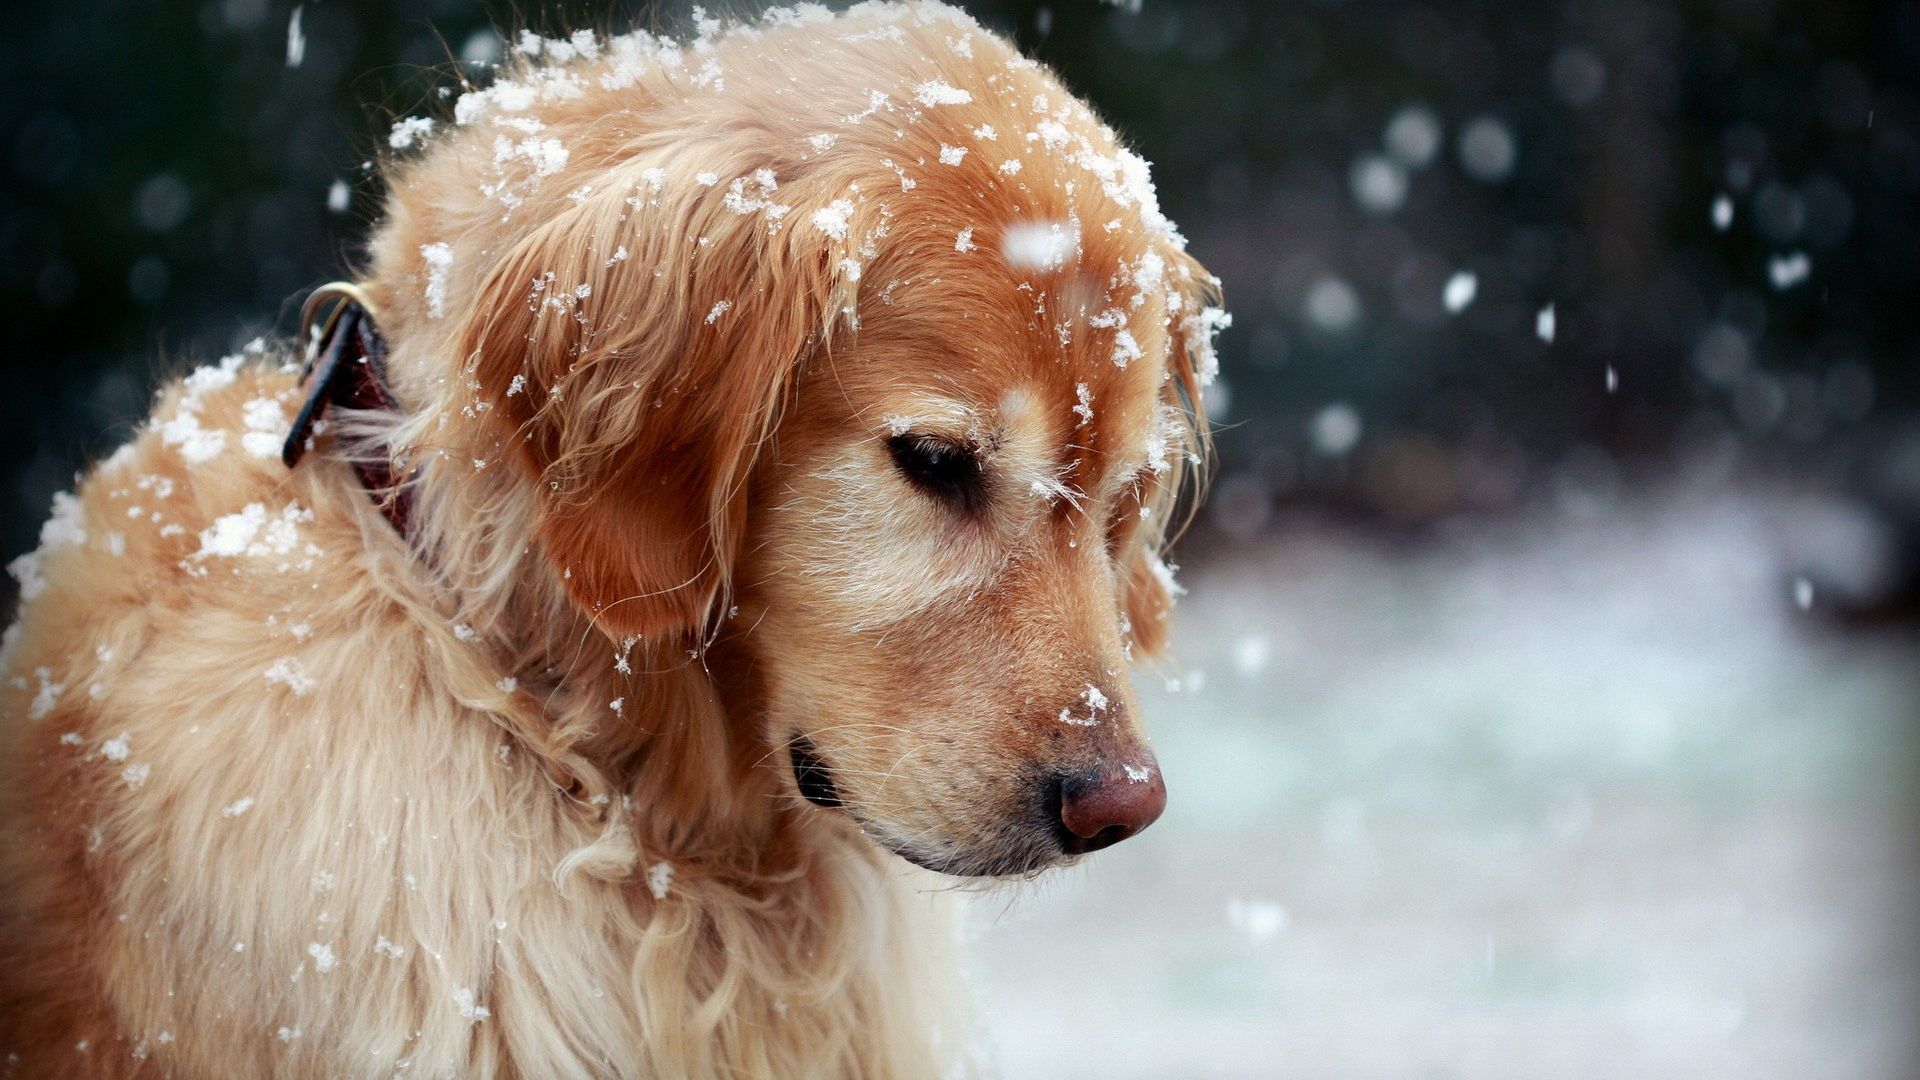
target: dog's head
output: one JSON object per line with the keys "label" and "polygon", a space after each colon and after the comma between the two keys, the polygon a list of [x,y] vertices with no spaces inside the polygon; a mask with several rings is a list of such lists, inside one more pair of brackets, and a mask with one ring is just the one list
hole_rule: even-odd
{"label": "dog's head", "polygon": [[[1141,831],[1161,812],[1166,789],[1141,729],[1127,666],[1164,643],[1171,582],[1157,556],[1183,467],[1195,457],[1200,386],[1210,376],[1213,284],[1160,213],[1143,163],[1047,74],[948,9],[920,5],[721,37],[666,76],[609,77],[607,57],[576,58],[569,69],[586,92],[547,101],[523,163],[519,133],[506,130],[492,157],[513,183],[511,247],[459,257],[487,263],[456,343],[481,411],[537,489],[540,543],[573,600],[610,638],[713,646],[710,663],[802,796],[851,816],[875,840],[920,865],[967,876],[1029,872]],[[516,119],[485,99],[469,126]],[[556,137],[563,163],[545,173],[535,160]]]}

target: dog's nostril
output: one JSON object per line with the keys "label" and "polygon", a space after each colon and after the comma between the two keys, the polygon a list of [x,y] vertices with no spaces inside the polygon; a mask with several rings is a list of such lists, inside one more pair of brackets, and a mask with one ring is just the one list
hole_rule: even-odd
{"label": "dog's nostril", "polygon": [[1144,830],[1159,817],[1166,803],[1166,787],[1156,767],[1125,766],[1096,769],[1068,776],[1058,782],[1059,812],[1059,837],[1063,848],[1072,855],[1106,848]]}

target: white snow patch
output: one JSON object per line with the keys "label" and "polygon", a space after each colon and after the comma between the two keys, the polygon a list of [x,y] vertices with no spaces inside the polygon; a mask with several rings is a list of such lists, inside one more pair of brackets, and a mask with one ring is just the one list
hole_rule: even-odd
{"label": "white snow patch", "polygon": [[963,229],[957,234],[955,242],[955,250],[960,253],[966,253],[975,250],[976,246],[973,239],[974,228],[970,226]]}
{"label": "white snow patch", "polygon": [[251,456],[262,458],[278,458],[290,424],[284,408],[277,399],[262,396],[251,399],[243,405],[242,420],[245,431],[241,437],[242,448]]}
{"label": "white snow patch", "polygon": [[938,158],[941,164],[955,166],[961,164],[968,152],[967,148],[948,145],[943,143],[939,146]]}
{"label": "white snow patch", "polygon": [[1549,345],[1553,344],[1557,330],[1557,315],[1554,303],[1549,303],[1536,313],[1535,328],[1536,336],[1544,343]]}
{"label": "white snow patch", "polygon": [[1016,268],[1047,271],[1061,267],[1080,245],[1077,226],[1055,222],[1031,222],[1012,225],[1002,236],[1002,256],[1008,264]]}
{"label": "white snow patch", "polygon": [[291,502],[276,516],[270,516],[263,503],[250,503],[238,512],[220,517],[198,535],[202,546],[192,557],[196,561],[211,557],[280,556],[291,554],[300,540],[298,525],[313,520],[313,512]]}
{"label": "white snow patch", "polygon": [[1228,901],[1226,907],[1227,917],[1231,925],[1248,936],[1256,945],[1265,943],[1285,929],[1289,921],[1287,913],[1281,905],[1267,901],[1248,901],[1235,898]]}
{"label": "white snow patch", "polygon": [[1768,265],[1769,280],[1776,291],[1783,291],[1804,282],[1811,272],[1811,260],[1805,252],[1797,251],[1789,254],[1771,256]]}
{"label": "white snow patch", "polygon": [[287,29],[286,66],[290,68],[298,68],[303,63],[306,49],[306,40],[302,26],[302,19],[304,4],[296,4],[290,16]]}
{"label": "white snow patch", "polygon": [[428,279],[425,289],[429,317],[437,319],[444,316],[447,291],[447,279],[455,255],[447,242],[435,242],[420,246],[420,253],[428,268]]}
{"label": "white snow patch", "polygon": [[664,860],[651,865],[647,872],[647,883],[650,891],[656,900],[664,900],[670,890],[674,872],[672,864]]}
{"label": "white snow patch", "polygon": [[490,1018],[491,1014],[489,1007],[478,1004],[476,992],[469,988],[458,988],[452,995],[453,1002],[460,1016],[471,1023],[478,1023]]}
{"label": "white snow patch", "polygon": [[201,428],[197,415],[188,409],[187,403],[183,402],[180,412],[172,419],[156,426],[163,445],[179,448],[182,456],[189,464],[202,464],[212,459],[225,449],[227,432],[218,429],[210,430]]}
{"label": "white snow patch", "polygon": [[973,99],[971,94],[942,80],[929,80],[919,84],[915,89],[915,99],[927,107],[943,105],[962,105],[970,103]]}
{"label": "white snow patch", "polygon": [[835,241],[844,241],[847,235],[850,218],[855,208],[853,203],[847,199],[836,199],[826,207],[815,211],[811,216],[812,225]]}
{"label": "white snow patch", "polygon": [[712,325],[730,310],[733,305],[733,301],[724,299],[715,303],[706,316],[704,321],[708,325]]}
{"label": "white snow patch", "polygon": [[244,796],[225,807],[221,811],[222,816],[226,818],[235,818],[248,812],[253,806],[255,800],[250,796]]}
{"label": "white snow patch", "polygon": [[126,761],[130,755],[130,734],[124,733],[103,743],[101,747],[101,754],[106,760],[117,763]]}
{"label": "white snow patch", "polygon": [[314,960],[314,970],[322,975],[330,972],[337,966],[337,958],[329,945],[318,943],[310,943],[306,950],[308,955]]}
{"label": "white snow patch", "polygon": [[435,121],[427,117],[406,117],[392,123],[387,143],[392,149],[403,150],[412,147],[416,141],[430,134],[435,126]]}
{"label": "white snow patch", "polygon": [[1443,303],[1449,314],[1458,314],[1472,303],[1477,293],[1477,276],[1471,272],[1462,270],[1455,273],[1446,282],[1443,293]]}
{"label": "white snow patch", "polygon": [[1270,640],[1264,634],[1254,634],[1242,638],[1236,643],[1234,651],[1234,661],[1236,669],[1244,676],[1251,677],[1257,675],[1267,667],[1271,652]]}
{"label": "white snow patch", "polygon": [[317,687],[317,681],[308,675],[302,662],[297,657],[283,657],[273,662],[262,674],[268,683],[285,685],[297,696],[304,696]]}
{"label": "white snow patch", "polygon": [[1094,397],[1087,383],[1077,383],[1075,389],[1077,402],[1071,411],[1080,418],[1076,424],[1076,429],[1089,423],[1093,418],[1092,402]]}

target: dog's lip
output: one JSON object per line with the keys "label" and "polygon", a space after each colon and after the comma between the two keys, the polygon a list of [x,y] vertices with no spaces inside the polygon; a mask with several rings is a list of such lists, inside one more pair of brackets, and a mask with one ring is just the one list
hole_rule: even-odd
{"label": "dog's lip", "polygon": [[1031,858],[1003,866],[985,864],[973,857],[938,856],[890,841],[849,805],[835,783],[830,765],[806,736],[796,733],[787,744],[797,787],[801,795],[819,808],[844,811],[869,839],[891,853],[923,869],[951,876],[967,878],[991,878],[1029,875],[1074,860],[1070,854],[1064,859],[1054,855],[1036,860]]}
{"label": "dog's lip", "polygon": [[815,805],[827,809],[845,809],[846,803],[833,779],[831,769],[806,736],[796,734],[788,745],[796,783],[801,794]]}

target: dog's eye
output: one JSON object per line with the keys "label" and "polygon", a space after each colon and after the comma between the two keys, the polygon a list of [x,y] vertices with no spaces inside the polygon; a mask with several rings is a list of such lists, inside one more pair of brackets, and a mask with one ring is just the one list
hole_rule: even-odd
{"label": "dog's eye", "polygon": [[961,509],[969,509],[978,504],[984,490],[984,470],[972,449],[932,437],[907,434],[889,438],[888,446],[894,463],[914,486]]}

